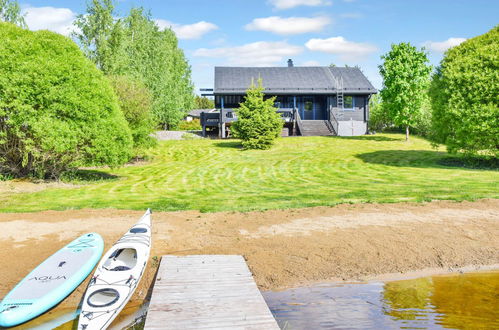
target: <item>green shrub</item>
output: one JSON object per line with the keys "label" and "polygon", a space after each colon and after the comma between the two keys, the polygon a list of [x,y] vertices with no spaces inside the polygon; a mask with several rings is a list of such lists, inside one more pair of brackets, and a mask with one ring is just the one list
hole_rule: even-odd
{"label": "green shrub", "polygon": [[436,142],[445,144],[450,152],[454,153],[461,152],[469,156],[484,155],[495,157],[499,156],[499,25],[486,34],[470,39],[447,51],[433,79],[430,92],[433,112],[433,137]]}
{"label": "green shrub", "polygon": [[391,121],[390,117],[383,104],[380,94],[374,94],[369,101],[369,130],[379,132],[383,131],[388,128],[393,126],[393,122]]}
{"label": "green shrub", "polygon": [[263,88],[261,79],[259,79],[256,87],[253,82],[251,86],[247,91],[247,95],[236,111],[238,119],[233,123],[231,127],[235,137],[242,139],[242,144],[245,149],[269,149],[273,144],[275,140],[281,133],[283,125],[283,121],[280,115],[276,111],[278,110],[274,107],[275,97],[264,100]]}
{"label": "green shrub", "polygon": [[[371,97],[369,104],[369,130],[377,132],[403,132],[404,128],[400,126],[396,126],[393,122],[379,94],[376,94]],[[425,96],[422,101],[419,111],[415,115],[412,126],[414,133],[421,136],[428,136],[431,131],[431,105],[427,96]]]}
{"label": "green shrub", "polygon": [[425,97],[423,98],[421,106],[418,115],[415,119],[413,128],[413,132],[417,135],[426,137],[431,135],[432,129],[432,112],[430,99],[427,92],[425,92]]}
{"label": "green shrub", "polygon": [[142,82],[125,76],[110,76],[109,79],[118,97],[120,107],[130,128],[135,147],[146,147],[152,145],[157,141],[149,135],[155,130],[155,125],[152,116],[152,97],[150,92]]}
{"label": "green shrub", "polygon": [[57,178],[64,170],[82,165],[106,165],[115,166],[123,164],[130,159],[132,142],[129,128],[121,112],[115,95],[107,79],[81,52],[76,44],[64,36],[47,31],[31,32],[7,23],[0,23],[0,173],[9,174],[16,177],[29,176]]}
{"label": "green shrub", "polygon": [[191,121],[183,121],[178,125],[178,129],[181,130],[200,130],[202,129],[201,124],[199,119],[195,118]]}

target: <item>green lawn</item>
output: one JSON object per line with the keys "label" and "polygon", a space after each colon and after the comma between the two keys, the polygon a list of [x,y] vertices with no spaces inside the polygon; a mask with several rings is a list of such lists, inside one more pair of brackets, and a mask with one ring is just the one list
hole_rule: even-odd
{"label": "green lawn", "polygon": [[181,210],[194,209],[205,211],[235,210],[240,211],[330,205],[341,203],[415,201],[423,201],[435,199],[460,200],[470,200],[487,197],[499,198],[499,170],[472,169],[455,166],[445,166],[445,159],[449,157],[444,151],[432,149],[427,141],[415,137],[407,144],[402,135],[392,134],[350,138],[330,137],[293,137],[280,139],[273,149],[266,151],[242,151],[236,141],[207,140],[166,141],[155,150],[153,161],[149,164],[102,171],[107,178],[75,188],[65,189],[49,189],[34,193],[0,194],[0,211],[35,211],[51,209],[92,208],[142,209],[150,207],[154,210]]}

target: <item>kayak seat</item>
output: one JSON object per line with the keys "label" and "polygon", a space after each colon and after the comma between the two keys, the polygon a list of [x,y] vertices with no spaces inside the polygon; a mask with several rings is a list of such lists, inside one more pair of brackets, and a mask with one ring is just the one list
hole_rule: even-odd
{"label": "kayak seat", "polygon": [[106,261],[104,265],[103,264],[104,269],[111,271],[124,271],[129,270],[135,267],[137,263],[137,251],[132,248],[126,248],[124,249],[120,249],[112,253]]}

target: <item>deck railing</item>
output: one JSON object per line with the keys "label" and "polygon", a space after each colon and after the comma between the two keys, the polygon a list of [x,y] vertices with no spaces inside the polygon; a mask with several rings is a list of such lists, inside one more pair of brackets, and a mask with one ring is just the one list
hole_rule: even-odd
{"label": "deck railing", "polygon": [[298,132],[299,130],[301,135],[302,130],[302,121],[299,112],[297,108],[294,108],[293,110],[294,118],[296,125],[298,129]]}
{"label": "deck railing", "polygon": [[[233,122],[237,120],[237,114],[236,109],[221,109],[217,111],[213,112],[202,112],[200,115],[200,120],[203,131],[203,136],[206,136],[206,127],[217,127],[221,130],[225,128],[225,124]],[[280,108],[276,111],[278,112],[285,123],[292,123],[296,120],[297,112],[296,108]]]}
{"label": "deck railing", "polygon": [[328,120],[330,127],[335,135],[338,135],[339,122],[334,114],[333,108],[334,107],[330,106],[329,111],[329,120]]}
{"label": "deck railing", "polygon": [[[202,112],[200,116],[200,120],[202,125],[207,126],[217,126],[221,123],[233,122],[237,120],[237,113],[235,109],[222,109],[215,112]],[[294,108],[278,108],[277,113],[281,114],[282,119],[286,122],[292,122],[294,119]]]}

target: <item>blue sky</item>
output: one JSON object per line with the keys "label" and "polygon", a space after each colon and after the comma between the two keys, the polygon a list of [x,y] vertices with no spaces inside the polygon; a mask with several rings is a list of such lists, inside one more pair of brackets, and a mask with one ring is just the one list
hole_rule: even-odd
{"label": "blue sky", "polygon": [[[193,79],[197,89],[213,87],[213,73],[215,65],[244,66],[285,66],[288,58],[293,58],[295,65],[359,65],[375,86],[380,88],[382,83],[377,68],[381,61],[380,56],[389,50],[391,43],[410,42],[418,47],[425,46],[429,52],[432,64],[437,65],[446,49],[467,39],[484,33],[499,23],[499,1],[494,0],[294,0],[121,0],[116,2],[118,16],[125,15],[132,6],[142,6],[150,10],[160,27],[171,27],[177,32],[180,46],[184,51],[192,67]],[[32,0],[25,2],[20,0],[29,27],[34,30],[44,28],[67,34],[76,15],[85,12],[85,1]]]}

